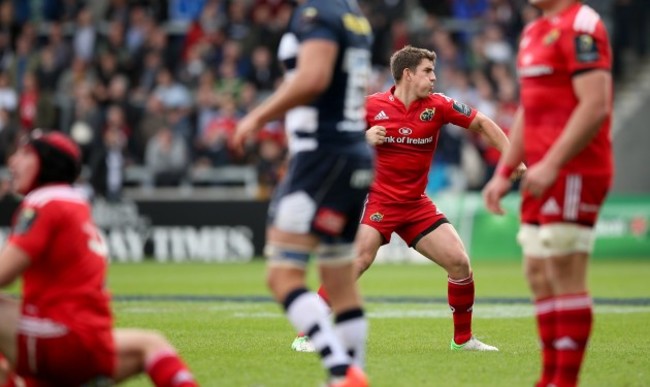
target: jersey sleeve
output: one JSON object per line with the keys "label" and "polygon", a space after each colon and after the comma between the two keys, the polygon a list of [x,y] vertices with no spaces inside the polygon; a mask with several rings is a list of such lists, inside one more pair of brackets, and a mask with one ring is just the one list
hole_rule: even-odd
{"label": "jersey sleeve", "polygon": [[328,20],[327,16],[323,10],[313,6],[305,6],[296,10],[292,20],[291,29],[295,34],[299,41],[303,42],[303,41],[311,39],[323,39],[330,40],[334,42],[338,42],[338,37],[333,26],[332,21]]}
{"label": "jersey sleeve", "polygon": [[50,245],[49,240],[56,229],[56,214],[52,206],[36,207],[26,205],[21,206],[14,222],[9,239],[9,243],[13,244],[27,253],[31,260],[33,262],[39,259]]}
{"label": "jersey sleeve", "polygon": [[464,128],[468,128],[478,112],[476,110],[465,104],[450,97],[440,94],[433,95],[441,101],[438,103],[442,105],[442,110],[445,123],[450,123]]}
{"label": "jersey sleeve", "polygon": [[594,69],[600,69],[611,70],[611,51],[609,43],[608,35],[603,23],[593,10],[593,14],[581,17],[579,13],[571,29],[561,38],[560,45],[569,73],[574,74]]}

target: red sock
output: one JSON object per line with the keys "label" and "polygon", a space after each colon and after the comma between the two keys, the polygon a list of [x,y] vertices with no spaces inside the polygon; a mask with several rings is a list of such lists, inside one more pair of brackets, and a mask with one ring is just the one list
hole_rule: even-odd
{"label": "red sock", "polygon": [[176,353],[172,351],[162,351],[157,354],[147,361],[146,370],[151,380],[156,387],[194,387],[198,386],[191,373]]}
{"label": "red sock", "polygon": [[330,306],[330,303],[329,296],[326,291],[323,285],[320,285],[320,286],[317,293],[324,302],[329,306]]}
{"label": "red sock", "polygon": [[454,330],[454,342],[457,344],[462,344],[468,341],[472,335],[471,327],[473,306],[475,297],[475,291],[473,275],[464,279],[456,280],[448,278],[448,302],[453,314]]}
{"label": "red sock", "polygon": [[540,379],[536,384],[537,387],[546,387],[553,379],[555,374],[557,357],[556,356],[556,351],[554,347],[554,341],[556,337],[555,331],[556,327],[555,319],[555,298],[550,297],[542,298],[535,301],[535,308],[538,330],[538,334],[540,339],[542,356],[542,370]]}
{"label": "red sock", "polygon": [[556,297],[556,333],[555,348],[557,352],[557,368],[552,384],[557,387],[563,387],[576,386],[578,382],[578,377],[591,331],[593,318],[592,313],[592,302],[590,296],[586,293],[563,295]]}

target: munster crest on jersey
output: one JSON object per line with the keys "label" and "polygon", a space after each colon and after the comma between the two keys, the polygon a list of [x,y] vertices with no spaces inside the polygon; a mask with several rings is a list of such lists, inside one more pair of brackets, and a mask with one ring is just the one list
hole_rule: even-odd
{"label": "munster crest on jersey", "polygon": [[371,221],[376,222],[380,222],[382,221],[384,216],[382,213],[377,212],[369,216]]}
{"label": "munster crest on jersey", "polygon": [[543,39],[543,43],[548,46],[552,44],[556,41],[557,41],[560,36],[560,32],[558,28],[551,30]]}
{"label": "munster crest on jersey", "polygon": [[435,114],[435,108],[426,108],[420,115],[420,120],[423,121],[431,121],[433,118]]}

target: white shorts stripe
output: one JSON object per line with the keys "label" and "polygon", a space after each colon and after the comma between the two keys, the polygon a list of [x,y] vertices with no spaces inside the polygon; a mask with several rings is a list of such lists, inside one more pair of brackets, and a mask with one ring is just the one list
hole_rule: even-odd
{"label": "white shorts stripe", "polygon": [[567,179],[565,191],[564,206],[563,213],[565,220],[577,220],[578,218],[580,199],[581,195],[582,179],[581,175],[570,175],[565,179]]}

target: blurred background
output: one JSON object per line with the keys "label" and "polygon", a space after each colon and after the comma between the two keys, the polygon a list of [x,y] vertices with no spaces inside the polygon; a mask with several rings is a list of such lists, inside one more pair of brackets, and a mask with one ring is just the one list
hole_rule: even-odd
{"label": "blurred background", "polygon": [[[84,168],[80,184],[93,198],[96,218],[107,234],[115,260],[210,261],[248,260],[261,254],[266,204],[272,190],[284,172],[286,143],[282,121],[271,122],[249,141],[244,155],[233,152],[230,140],[238,119],[270,94],[283,77],[274,53],[294,7],[287,0],[2,0],[0,4],[0,223],[7,226],[16,201],[8,194],[6,160],[21,136],[38,127],[68,132],[83,150]],[[387,65],[391,53],[407,44],[436,50],[437,90],[477,108],[508,131],[518,104],[518,88],[514,65],[518,38],[524,25],[539,15],[525,0],[359,0],[375,32],[371,92],[386,90],[393,82]],[[646,0],[586,0],[604,18],[613,44],[616,96],[613,134],[617,171],[613,193],[599,223],[596,257],[650,257],[650,175],[647,171],[650,141],[650,54],[650,2]],[[519,256],[515,242],[517,194],[508,196],[509,215],[500,219],[484,213],[478,193],[493,172],[500,155],[480,138],[450,124],[442,130],[427,190],[456,226],[474,256],[487,259]],[[385,249],[381,260],[416,259],[399,241]]]}

